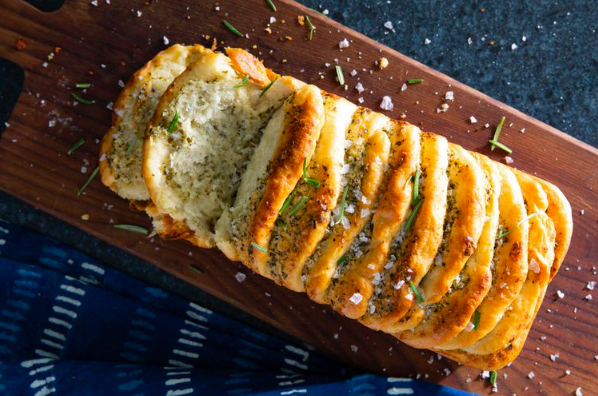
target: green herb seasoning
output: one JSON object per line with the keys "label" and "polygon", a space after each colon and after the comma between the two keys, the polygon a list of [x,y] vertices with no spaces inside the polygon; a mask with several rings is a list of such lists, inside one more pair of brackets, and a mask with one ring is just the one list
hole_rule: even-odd
{"label": "green herb seasoning", "polygon": [[149,231],[145,228],[140,226],[128,224],[116,224],[115,223],[114,228],[127,231],[132,232],[138,233],[144,235],[148,235]]}
{"label": "green herb seasoning", "polygon": [[305,19],[308,25],[309,30],[308,35],[308,40],[311,41],[313,40],[313,36],[316,29],[316,28],[311,21],[309,17],[306,14]]}
{"label": "green herb seasoning", "polygon": [[275,222],[276,226],[277,226],[283,230],[287,228],[286,223],[281,219],[277,219]]}
{"label": "green herb seasoning", "polygon": [[246,75],[243,79],[241,83],[237,85],[234,85],[233,88],[238,88],[245,87],[247,84],[249,79],[249,75]]}
{"label": "green herb seasoning", "polygon": [[175,109],[175,114],[167,130],[168,133],[172,133],[176,127],[178,123],[179,119],[179,115],[178,110]]}
{"label": "green herb seasoning", "polygon": [[205,272],[196,266],[192,264],[190,264],[189,267],[190,269],[199,274],[201,275],[205,274],[203,273]]}
{"label": "green herb seasoning", "polygon": [[493,139],[489,140],[492,145],[491,150],[494,151],[497,142],[498,142],[501,131],[505,121],[505,117],[503,116],[496,129],[494,134]]}
{"label": "green herb seasoning", "polygon": [[229,30],[236,35],[240,37],[244,37],[242,33],[238,30],[231,24],[228,21],[224,20],[223,21],[223,25]]}
{"label": "green herb seasoning", "polygon": [[342,256],[337,260],[337,265],[340,266],[342,266],[347,260],[346,254]]}
{"label": "green herb seasoning", "polygon": [[502,239],[503,238],[512,232],[520,226],[520,225],[529,220],[538,214],[538,212],[533,212],[533,213],[527,216],[516,224],[516,226],[509,230],[500,234],[499,233],[498,239]]}
{"label": "green herb seasoning", "polygon": [[421,170],[417,169],[413,178],[413,184],[412,201],[412,205],[414,205],[417,201],[419,197],[419,185],[420,171]]}
{"label": "green herb seasoning", "polygon": [[266,0],[267,5],[268,5],[273,12],[277,12],[277,9],[275,5],[272,1],[273,0]]}
{"label": "green herb seasoning", "polygon": [[261,252],[266,253],[269,251],[264,247],[261,246],[254,242],[251,242],[251,246]]}
{"label": "green herb seasoning", "polygon": [[343,73],[341,66],[337,65],[338,66],[335,66],[337,77],[339,83],[342,87],[345,83],[345,81]]}
{"label": "green herb seasoning", "polygon": [[76,101],[83,104],[87,105],[91,105],[95,104],[95,101],[86,99],[81,97],[75,93],[71,91],[71,95],[74,99]]}
{"label": "green herb seasoning", "polygon": [[287,209],[291,203],[294,197],[294,194],[290,194],[285,200],[280,210],[279,211],[279,215],[282,215]]}
{"label": "green herb seasoning", "polygon": [[474,331],[475,330],[479,329],[478,328],[481,316],[481,314],[480,312],[476,310],[474,313],[473,324]]}
{"label": "green herb seasoning", "polygon": [[303,196],[297,204],[293,207],[289,213],[289,217],[290,215],[291,217],[298,213],[304,206],[308,200],[308,198],[304,196]]}
{"label": "green herb seasoning", "polygon": [[421,196],[420,195],[417,201],[413,206],[413,207],[412,211],[405,224],[405,226],[404,230],[406,231],[410,230],[414,223],[418,213],[425,199]]}
{"label": "green herb seasoning", "polygon": [[85,143],[85,139],[82,138],[75,143],[74,143],[72,147],[67,151],[67,155],[71,155],[79,148]]}
{"label": "green herb seasoning", "polygon": [[137,139],[136,135],[129,145],[126,151],[126,154],[129,154],[138,142],[138,137]]}
{"label": "green herb seasoning", "polygon": [[410,286],[415,296],[417,301],[421,304],[424,300],[422,296],[417,288],[413,282],[414,281],[410,281]]}
{"label": "green herb seasoning", "polygon": [[307,158],[305,157],[303,164],[303,179],[306,183],[312,187],[317,188],[321,185],[319,181],[313,178],[308,177],[307,172]]}
{"label": "green herb seasoning", "polygon": [[341,205],[340,207],[338,220],[335,223],[335,225],[341,222],[342,218],[343,218],[346,204],[346,199],[349,187],[348,184],[344,189],[341,201]]}
{"label": "green herb seasoning", "polygon": [[409,79],[408,78],[407,83],[411,85],[418,84],[422,83],[423,81],[423,79]]}
{"label": "green herb seasoning", "polygon": [[497,141],[493,139],[489,140],[489,141],[493,146],[492,145],[492,150],[496,147],[500,148],[508,153],[512,153],[514,151],[507,146],[502,143]]}
{"label": "green herb seasoning", "polygon": [[74,86],[76,86],[76,88],[82,89],[86,89],[91,87],[91,84],[89,83],[78,83]]}
{"label": "green herb seasoning", "polygon": [[497,380],[497,372],[496,370],[492,370],[490,373],[490,383],[492,384],[496,384]]}
{"label": "green herb seasoning", "polygon": [[86,189],[93,180],[97,175],[99,171],[99,167],[96,167],[87,180],[81,187],[82,188],[77,189],[77,196],[81,196],[81,195]]}
{"label": "green herb seasoning", "polygon": [[278,77],[276,77],[273,81],[268,84],[261,92],[259,96],[260,99],[270,88],[271,88],[273,84],[277,81]]}

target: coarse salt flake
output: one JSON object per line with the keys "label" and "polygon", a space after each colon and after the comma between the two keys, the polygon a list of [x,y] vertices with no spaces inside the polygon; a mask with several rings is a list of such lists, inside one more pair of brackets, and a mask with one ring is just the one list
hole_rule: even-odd
{"label": "coarse salt flake", "polygon": [[469,120],[471,124],[475,124],[477,123],[477,119],[473,116],[470,116]]}
{"label": "coarse salt flake", "polygon": [[509,156],[505,156],[505,158],[504,159],[506,164],[510,164],[509,165],[514,163],[514,162],[513,158]]}
{"label": "coarse salt flake", "polygon": [[595,281],[592,281],[588,282],[588,283],[586,287],[589,290],[594,290],[595,287],[597,282]]}
{"label": "coarse salt flake", "polygon": [[338,45],[340,50],[341,49],[348,48],[350,45],[349,41],[345,38],[344,39],[340,41]]}
{"label": "coarse salt flake", "polygon": [[384,23],[384,27],[390,30],[393,30],[394,29],[393,24],[391,21],[388,21]]}
{"label": "coarse salt flake", "polygon": [[518,47],[514,42],[511,46],[511,50],[516,50]]}
{"label": "coarse salt flake", "polygon": [[356,305],[360,303],[363,299],[363,296],[359,293],[354,293],[350,298],[349,300],[354,304]]}
{"label": "coarse salt flake", "polygon": [[242,283],[246,278],[246,274],[239,272],[237,272],[235,276],[236,280],[240,283]]}
{"label": "coarse salt flake", "polygon": [[392,100],[389,96],[384,96],[381,102],[380,107],[381,109],[389,111],[393,110],[394,106]]}
{"label": "coarse salt flake", "polygon": [[168,36],[163,36],[163,41],[164,45],[169,45],[170,41],[167,37]]}
{"label": "coarse salt flake", "polygon": [[361,83],[360,82],[356,84],[355,88],[360,94],[365,91],[365,89]]}
{"label": "coarse salt flake", "polygon": [[559,353],[555,353],[557,354],[551,354],[550,357],[551,361],[556,362],[556,361],[559,357]]}
{"label": "coarse salt flake", "polygon": [[429,45],[431,42],[432,41],[427,38],[425,38],[424,43],[425,45]]}
{"label": "coarse salt flake", "polygon": [[530,371],[527,376],[529,379],[533,379],[535,376],[534,372],[532,371]]}
{"label": "coarse salt flake", "polygon": [[358,350],[358,346],[354,345],[351,345],[351,348],[352,352],[356,353]]}
{"label": "coarse salt flake", "polygon": [[556,295],[557,293],[558,298],[562,299],[563,298],[565,297],[565,293],[561,292],[563,291],[557,290]]}
{"label": "coarse salt flake", "polygon": [[449,100],[454,101],[454,92],[452,91],[447,91],[445,95],[445,100]]}

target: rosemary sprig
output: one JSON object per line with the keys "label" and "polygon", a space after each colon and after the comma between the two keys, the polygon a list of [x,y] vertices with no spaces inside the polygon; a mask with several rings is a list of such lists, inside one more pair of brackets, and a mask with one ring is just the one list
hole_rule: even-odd
{"label": "rosemary sprig", "polygon": [[345,83],[345,81],[343,73],[341,66],[337,65],[338,66],[335,66],[337,77],[339,83],[342,87]]}
{"label": "rosemary sprig", "polygon": [[496,370],[492,370],[490,373],[490,383],[494,385],[497,381],[497,372]]}
{"label": "rosemary sprig", "polygon": [[175,109],[175,114],[168,128],[167,129],[167,133],[172,133],[178,124],[179,116],[178,110]]}
{"label": "rosemary sprig", "polygon": [[303,196],[297,204],[293,207],[289,213],[290,218],[291,217],[293,216],[301,210],[308,200],[309,199],[305,196]]}
{"label": "rosemary sprig", "polygon": [[491,151],[494,151],[496,145],[497,147],[498,145],[498,140],[503,126],[505,121],[505,117],[503,116],[496,129],[494,134],[493,139],[490,140],[491,145],[492,143]]}
{"label": "rosemary sprig", "polygon": [[294,194],[290,194],[285,200],[280,210],[279,211],[279,215],[282,215],[287,209],[291,203],[294,197]]}
{"label": "rosemary sprig", "polygon": [[313,40],[313,35],[316,29],[316,28],[311,21],[309,17],[310,16],[305,15],[305,19],[308,25],[309,30],[308,35],[308,40],[311,41]]}
{"label": "rosemary sprig", "polygon": [[232,88],[238,88],[245,87],[247,84],[249,79],[249,75],[245,75],[245,76],[240,84],[232,86],[234,87]]}
{"label": "rosemary sprig", "polygon": [[474,330],[477,330],[478,328],[481,316],[481,314],[480,312],[476,310],[474,313],[473,325]]}
{"label": "rosemary sprig", "polygon": [[417,288],[413,282],[414,281],[410,281],[410,286],[415,296],[417,301],[421,304],[424,300],[422,296]]}
{"label": "rosemary sprig", "polygon": [[420,169],[417,169],[413,178],[413,184],[412,201],[412,205],[415,205],[419,197],[419,187]]}
{"label": "rosemary sprig", "polygon": [[259,96],[260,99],[270,88],[271,88],[273,84],[277,81],[278,77],[277,77],[267,85],[261,92]]}
{"label": "rosemary sprig", "polygon": [[89,100],[81,97],[75,93],[73,92],[71,92],[71,96],[73,97],[75,101],[82,103],[82,104],[91,105],[95,104],[95,101],[93,100]]}
{"label": "rosemary sprig", "polygon": [[234,34],[240,37],[244,37],[242,33],[238,30],[231,24],[228,21],[224,20],[223,21],[223,25],[228,29]]}
{"label": "rosemary sprig", "polygon": [[489,140],[489,141],[493,146],[492,145],[492,150],[496,147],[500,148],[508,153],[512,153],[514,151],[507,146],[502,143],[497,141],[493,139]]}
{"label": "rosemary sprig", "polygon": [[520,226],[520,225],[529,220],[538,214],[540,212],[533,212],[517,223],[516,226],[505,232],[501,232],[503,233],[499,234],[498,239],[502,239],[503,238],[512,232]]}
{"label": "rosemary sprig", "polygon": [[97,175],[99,171],[99,167],[96,167],[93,171],[90,176],[84,184],[78,189],[77,190],[77,196],[81,196],[81,195],[86,189]]}
{"label": "rosemary sprig", "polygon": [[258,244],[254,242],[251,242],[251,246],[261,252],[266,253],[269,251],[264,247],[263,247]]}
{"label": "rosemary sprig", "polygon": [[309,185],[315,188],[319,188],[321,184],[320,183],[319,181],[313,178],[308,177],[307,172],[307,157],[305,157],[303,164],[303,180]]}
{"label": "rosemary sprig", "polygon": [[129,154],[135,146],[137,144],[138,140],[137,136],[136,135],[129,145],[126,151],[126,154]]}
{"label": "rosemary sprig", "polygon": [[149,231],[145,228],[140,226],[128,224],[116,224],[115,223],[114,228],[127,231],[132,232],[138,233],[144,235],[148,235]]}
{"label": "rosemary sprig", "polygon": [[67,151],[67,155],[71,155],[79,148],[84,144],[85,144],[85,139],[82,138],[75,143],[74,143],[72,147]]}
{"label": "rosemary sprig", "polygon": [[341,201],[341,206],[339,212],[339,216],[337,220],[334,224],[335,225],[341,222],[342,218],[343,218],[346,204],[346,199],[349,187],[349,185],[347,185],[344,190],[343,193]]}
{"label": "rosemary sprig", "polygon": [[266,0],[267,5],[268,5],[273,12],[277,12],[277,9],[275,5],[272,1],[273,0]]}
{"label": "rosemary sprig", "polygon": [[199,274],[201,275],[205,274],[203,273],[205,272],[196,266],[192,264],[190,264],[189,267],[190,269]]}
{"label": "rosemary sprig", "polygon": [[424,201],[424,198],[420,195],[417,201],[413,206],[413,207],[412,211],[405,224],[405,226],[404,230],[407,231],[411,228]]}

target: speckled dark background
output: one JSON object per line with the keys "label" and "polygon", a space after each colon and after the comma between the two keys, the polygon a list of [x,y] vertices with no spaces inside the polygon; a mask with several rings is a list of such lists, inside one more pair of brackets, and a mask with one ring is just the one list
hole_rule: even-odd
{"label": "speckled dark background", "polygon": [[[559,1],[537,0],[454,1],[420,0],[299,0],[303,4],[321,11],[329,9],[329,17],[489,95],[592,145],[598,146],[598,49],[598,0],[565,0]],[[278,333],[263,323],[142,261],[5,194],[0,192],[0,217],[35,230],[75,247],[100,260],[160,287],[167,289],[216,310],[250,323],[266,331]],[[0,59],[0,132],[19,93],[23,77],[19,67]],[[46,12],[60,7],[62,0],[28,0]],[[392,21],[395,32],[390,31],[383,26],[386,21]],[[432,42],[424,44],[426,38]]]}

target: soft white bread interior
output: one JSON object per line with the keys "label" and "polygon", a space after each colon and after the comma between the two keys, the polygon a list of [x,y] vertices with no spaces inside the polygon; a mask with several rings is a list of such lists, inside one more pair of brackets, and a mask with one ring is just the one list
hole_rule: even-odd
{"label": "soft white bread interior", "polygon": [[148,201],[150,197],[141,173],[143,141],[147,124],[151,118],[161,97],[173,80],[179,75],[191,64],[210,51],[200,45],[186,46],[175,44],[158,54],[134,74],[126,84],[114,105],[112,119],[112,127],[103,137],[100,150],[100,174],[103,183],[125,199],[140,201]]}
{"label": "soft white bread interior", "polygon": [[289,77],[278,78],[266,92],[262,84],[251,81],[243,81],[244,76],[237,73],[228,57],[220,53],[209,53],[194,63],[174,81],[162,97],[148,126],[144,147],[143,175],[152,200],[159,213],[168,215],[177,222],[183,223],[195,237],[194,242],[200,246],[214,247],[215,225],[223,212],[229,210],[233,197],[260,138],[273,113],[302,84]]}

